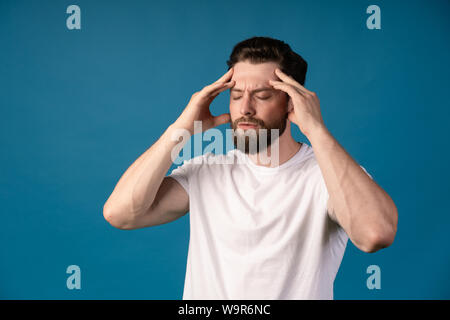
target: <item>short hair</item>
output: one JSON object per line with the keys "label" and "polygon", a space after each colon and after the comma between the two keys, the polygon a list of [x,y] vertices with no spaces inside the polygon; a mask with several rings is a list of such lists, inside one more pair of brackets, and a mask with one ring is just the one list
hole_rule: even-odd
{"label": "short hair", "polygon": [[276,62],[284,73],[291,76],[302,85],[304,85],[307,71],[307,62],[298,54],[294,52],[288,44],[280,40],[268,37],[252,37],[236,44],[233,49],[227,64],[229,71],[237,62],[243,62],[247,60],[252,63]]}

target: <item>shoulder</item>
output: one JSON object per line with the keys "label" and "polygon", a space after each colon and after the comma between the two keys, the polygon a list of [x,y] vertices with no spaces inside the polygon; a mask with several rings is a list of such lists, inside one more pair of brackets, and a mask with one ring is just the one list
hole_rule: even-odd
{"label": "shoulder", "polygon": [[303,142],[302,148],[304,148],[302,153],[301,160],[299,163],[303,172],[310,172],[312,173],[317,171],[319,167],[318,168],[318,163],[312,147],[309,145]]}
{"label": "shoulder", "polygon": [[[321,176],[322,176],[322,173],[318,162],[313,149],[310,145],[304,145],[306,146],[305,159],[306,157],[305,166],[317,174]],[[358,164],[368,176],[372,179],[373,179],[372,175],[366,170],[367,169],[357,162]]]}

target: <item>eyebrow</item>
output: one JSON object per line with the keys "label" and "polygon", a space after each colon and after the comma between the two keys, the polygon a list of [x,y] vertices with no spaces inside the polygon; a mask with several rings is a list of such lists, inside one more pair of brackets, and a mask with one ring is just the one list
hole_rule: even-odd
{"label": "eyebrow", "polygon": [[[249,91],[252,93],[254,93],[264,91],[272,91],[275,89],[268,87],[264,87],[262,88],[256,89]],[[235,91],[238,92],[243,92],[243,90],[241,89],[231,88],[230,91],[231,92]]]}

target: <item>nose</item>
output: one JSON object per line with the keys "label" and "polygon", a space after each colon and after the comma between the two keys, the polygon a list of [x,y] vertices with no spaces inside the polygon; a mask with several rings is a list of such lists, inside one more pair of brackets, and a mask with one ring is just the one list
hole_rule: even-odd
{"label": "nose", "polygon": [[248,95],[244,95],[241,100],[240,113],[245,116],[253,116],[255,113],[255,109],[253,106],[251,99]]}

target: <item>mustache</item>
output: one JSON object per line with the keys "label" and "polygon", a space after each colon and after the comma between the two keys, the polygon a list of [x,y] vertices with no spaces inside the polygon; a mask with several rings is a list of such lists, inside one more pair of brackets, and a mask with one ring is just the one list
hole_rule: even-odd
{"label": "mustache", "polygon": [[265,125],[264,121],[258,119],[250,118],[238,118],[240,119],[236,119],[233,124],[234,127],[237,127],[238,124],[242,122],[246,122],[251,124],[260,125],[261,127],[265,127]]}

